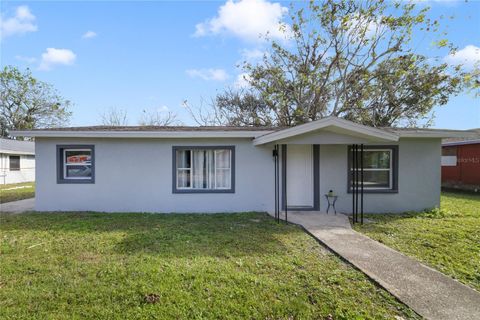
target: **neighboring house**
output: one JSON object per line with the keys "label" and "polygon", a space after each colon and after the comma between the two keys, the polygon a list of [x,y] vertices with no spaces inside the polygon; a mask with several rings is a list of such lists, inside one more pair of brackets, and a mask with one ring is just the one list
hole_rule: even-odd
{"label": "neighboring house", "polygon": [[[35,137],[37,164],[36,210],[73,210],[151,212],[209,212],[274,211],[276,203],[291,210],[326,210],[325,194],[332,189],[338,197],[336,207],[338,211],[348,213],[352,211],[350,146],[364,143],[364,212],[400,212],[435,207],[440,205],[440,167],[442,138],[464,136],[464,131],[420,129],[374,128],[331,117],[290,128],[220,127],[82,127],[11,132],[15,136]],[[280,182],[280,201],[276,202],[275,180]],[[275,174],[275,163],[280,165],[279,175]],[[277,153],[279,161],[273,161]]]}
{"label": "neighboring house", "polygon": [[0,138],[0,184],[6,184],[28,182],[35,180],[35,147],[34,142],[26,141],[20,141]]}
{"label": "neighboring house", "polygon": [[442,145],[442,186],[445,187],[480,192],[480,129],[472,130],[472,131],[477,133],[477,138],[473,139],[463,138],[465,139],[446,139]]}

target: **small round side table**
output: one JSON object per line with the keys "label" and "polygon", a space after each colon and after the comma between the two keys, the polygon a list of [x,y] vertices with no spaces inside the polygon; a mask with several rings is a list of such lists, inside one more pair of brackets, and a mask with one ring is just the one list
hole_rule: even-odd
{"label": "small round side table", "polygon": [[329,194],[325,194],[325,197],[327,200],[328,205],[327,210],[327,215],[329,212],[330,207],[332,207],[334,211],[335,215],[336,213],[336,211],[335,204],[338,198],[339,197],[335,195],[331,196],[327,195]]}

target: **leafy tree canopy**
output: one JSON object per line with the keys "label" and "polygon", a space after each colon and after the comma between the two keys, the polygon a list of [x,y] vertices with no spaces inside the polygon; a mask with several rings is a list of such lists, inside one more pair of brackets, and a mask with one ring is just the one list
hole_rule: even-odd
{"label": "leafy tree canopy", "polygon": [[67,124],[71,114],[69,110],[71,103],[58,94],[58,93],[50,84],[39,81],[33,77],[29,69],[22,72],[15,67],[7,66],[0,72],[0,133],[2,137],[7,137],[10,130],[19,130],[50,127],[63,126]]}
{"label": "leafy tree canopy", "polygon": [[372,126],[419,125],[430,125],[433,115],[433,107],[447,104],[450,97],[464,90],[479,88],[479,67],[467,71],[461,66],[451,66],[439,58],[429,57],[416,53],[412,38],[412,32],[430,34],[439,40],[434,44],[437,49],[445,48],[452,54],[456,49],[441,30],[439,20],[430,20],[426,14],[429,8],[419,9],[412,3],[369,0],[346,0],[340,1],[326,0],[322,2],[311,1],[307,7],[292,13],[290,23],[283,26],[288,42],[270,41],[271,47],[259,64],[246,62],[242,65],[248,75],[246,79],[250,85],[250,90],[237,91],[229,89],[221,93],[213,100],[214,114],[221,114],[223,122],[238,125],[266,125],[292,126],[328,116],[335,116]]}

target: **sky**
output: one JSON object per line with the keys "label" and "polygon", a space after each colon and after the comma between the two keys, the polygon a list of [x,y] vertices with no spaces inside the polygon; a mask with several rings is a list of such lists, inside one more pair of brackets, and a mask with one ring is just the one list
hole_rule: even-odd
{"label": "sky", "polygon": [[[175,112],[183,124],[196,125],[183,106],[184,101],[193,106],[199,106],[202,101],[206,103],[225,88],[245,85],[239,63],[246,59],[255,61],[269,46],[257,36],[268,31],[273,38],[283,37],[277,30],[280,22],[285,21],[291,3],[263,0],[222,1],[48,1],[0,1],[0,66],[13,65],[22,69],[29,68],[37,79],[50,83],[66,98],[73,102],[71,125],[76,126],[101,124],[101,115],[111,108],[127,110],[128,124],[136,125],[144,112]],[[462,60],[467,67],[480,59],[480,1],[452,1],[417,1],[419,6],[430,6],[429,18],[454,16],[454,19],[445,19],[443,26],[449,31],[449,37],[460,49],[454,58],[444,51],[444,60],[453,64]],[[435,107],[435,128],[467,129],[480,127],[480,100],[467,93],[452,98],[447,106]],[[432,39],[420,32],[413,34],[418,53],[432,54]]]}

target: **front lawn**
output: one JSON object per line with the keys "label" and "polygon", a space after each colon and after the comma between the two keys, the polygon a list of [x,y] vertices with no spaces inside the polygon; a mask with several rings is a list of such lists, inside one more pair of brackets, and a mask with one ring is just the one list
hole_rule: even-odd
{"label": "front lawn", "polygon": [[356,224],[355,229],[384,244],[415,258],[448,275],[480,291],[480,195],[473,195],[458,193],[443,193],[441,200],[441,210],[436,209],[428,212],[420,213],[410,213],[399,215],[366,215],[374,222],[361,225]]}
{"label": "front lawn", "polygon": [[0,203],[4,203],[23,199],[32,198],[35,196],[35,182],[27,182],[29,183],[8,184],[0,185]]}
{"label": "front lawn", "polygon": [[398,302],[388,293],[374,284],[364,275],[329,252],[296,226],[275,223],[268,215],[257,213],[194,215],[71,213],[32,213],[32,214],[0,216],[0,318],[31,319],[201,319],[323,319],[332,313],[334,319],[393,318],[397,315],[406,318],[418,318],[411,310]]}

